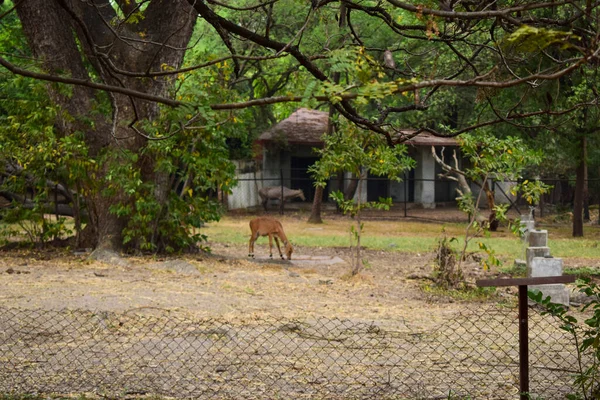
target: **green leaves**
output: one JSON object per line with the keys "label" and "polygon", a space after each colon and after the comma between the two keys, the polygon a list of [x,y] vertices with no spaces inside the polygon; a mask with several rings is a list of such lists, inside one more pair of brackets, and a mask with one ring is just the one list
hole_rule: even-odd
{"label": "green leaves", "polygon": [[364,202],[361,196],[361,183],[368,172],[377,176],[383,176],[399,181],[405,170],[414,167],[415,162],[407,156],[407,150],[404,145],[391,147],[379,136],[371,132],[361,130],[346,121],[340,121],[340,127],[335,133],[324,136],[325,145],[323,149],[317,150],[322,157],[308,170],[316,180],[316,185],[324,187],[332,175],[341,172],[349,172],[358,177],[358,192],[356,198],[346,199],[343,193],[337,190],[329,195],[337,204],[344,214],[348,214],[356,220],[356,226],[351,226],[351,247],[356,243],[356,255],[353,265],[352,274],[357,274],[365,263],[360,256],[360,239],[363,227],[360,218],[360,213],[363,208],[389,209],[391,202],[390,198],[385,199],[381,198],[376,202]]}
{"label": "green leaves", "polygon": [[580,361],[578,365],[579,369],[575,375],[574,382],[578,389],[576,393],[570,394],[566,398],[573,399],[586,399],[597,398],[597,383],[600,376],[600,287],[594,282],[587,278],[578,281],[578,291],[588,297],[588,303],[581,308],[581,312],[591,309],[591,314],[581,323],[564,305],[552,303],[550,296],[544,297],[540,291],[528,291],[528,297],[545,308],[542,314],[552,315],[560,321],[560,328],[572,335],[577,345],[577,354]]}
{"label": "green leaves", "polygon": [[516,185],[511,189],[511,193],[515,196],[519,192],[523,198],[531,205],[539,204],[540,199],[543,194],[548,193],[552,186],[544,183],[537,179],[535,180],[526,180]]}
{"label": "green leaves", "polygon": [[558,45],[563,49],[573,46],[572,45],[569,40],[579,41],[580,37],[569,31],[565,32],[551,29],[533,27],[533,26],[524,25],[506,37],[505,42],[517,51],[522,52],[535,52],[543,50],[552,45]]}
{"label": "green leaves", "polygon": [[379,135],[359,129],[353,125],[344,122],[339,131],[331,135],[324,135],[325,147],[319,151],[321,157],[319,161],[312,166],[310,170],[320,186],[324,185],[330,177],[340,171],[345,171],[360,175],[363,170],[368,170],[371,174],[399,181],[406,170],[414,167],[415,161],[408,156],[406,146],[400,145],[389,147],[385,141]]}
{"label": "green leaves", "polygon": [[522,139],[510,136],[504,139],[498,138],[491,134],[482,133],[474,135],[462,134],[458,139],[463,156],[469,159],[471,166],[465,171],[468,177],[473,180],[480,180],[484,175],[494,179],[512,181],[517,180],[524,169],[531,166],[538,165],[542,160],[542,152],[534,150],[529,148]]}

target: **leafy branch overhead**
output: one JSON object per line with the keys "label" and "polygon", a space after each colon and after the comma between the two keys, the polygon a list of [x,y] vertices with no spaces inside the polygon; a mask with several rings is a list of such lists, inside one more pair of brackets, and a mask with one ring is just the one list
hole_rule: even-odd
{"label": "leafy branch overhead", "polygon": [[[7,55],[0,58],[0,64],[12,72],[34,78],[83,86],[174,106],[185,104],[199,107],[198,99],[180,100],[161,94],[152,94],[117,77],[166,77],[170,74],[201,74],[218,60],[230,59],[233,67],[228,87],[242,88],[255,73],[273,68],[293,68],[301,86],[288,83],[266,97],[240,96],[208,104],[214,110],[228,110],[286,102],[331,102],[340,114],[359,126],[380,133],[392,144],[405,139],[392,134],[410,123],[413,128],[426,128],[438,135],[455,135],[485,124],[520,121],[533,124],[522,100],[518,109],[493,102],[498,90],[524,90],[555,85],[556,81],[585,65],[597,65],[599,48],[595,33],[598,29],[597,4],[580,2],[536,3],[452,1],[419,5],[396,0],[379,3],[347,0],[302,2],[292,0],[212,2],[187,1],[198,15],[197,38],[186,50],[186,65],[179,66],[167,61],[162,68],[135,69],[117,65],[106,57],[112,44],[97,34],[108,30],[113,39],[118,38],[132,48],[154,44],[169,46],[168,28],[162,38],[147,29],[159,20],[153,13],[160,2],[151,1],[148,8],[139,7],[136,2],[120,2],[116,13],[107,12],[114,7],[87,9],[60,1],[55,2],[83,29],[86,47],[104,69],[118,79],[106,80],[76,76],[65,71],[36,71],[18,59]],[[473,103],[474,118],[456,122],[452,129],[434,116],[440,109],[436,99],[449,96],[461,88],[464,95],[483,104]],[[347,35],[338,37],[336,26],[338,18],[346,18]],[[199,51],[208,37],[219,38],[213,47]],[[173,2],[166,10],[185,9],[184,2]],[[308,93],[303,90],[310,81],[321,83]],[[542,112],[549,114],[561,111],[549,107]],[[339,84],[332,78],[335,73],[342,75]]]}
{"label": "leafy branch overhead", "polygon": [[[350,150],[339,164],[360,178],[363,168],[393,179],[408,167],[401,143],[424,131],[441,136],[454,136],[491,129],[507,130],[508,126],[532,136],[557,132],[573,120],[589,120],[599,97],[593,81],[598,64],[600,4],[580,1],[560,2],[468,1],[430,2],[342,0],[120,1],[25,0],[1,2],[0,12],[3,28],[0,38],[0,84],[5,95],[0,101],[2,165],[22,167],[18,174],[3,174],[0,185],[10,186],[10,200],[16,208],[27,184],[32,203],[19,202],[42,213],[52,197],[62,197],[77,220],[78,246],[118,249],[125,243],[130,251],[174,251],[197,243],[185,232],[190,221],[197,227],[220,216],[213,194],[228,191],[235,183],[232,159],[251,158],[256,135],[300,105],[312,108],[330,107],[353,127],[331,137]],[[53,149],[47,152],[23,151],[29,146]],[[323,153],[324,166],[331,159]]]}

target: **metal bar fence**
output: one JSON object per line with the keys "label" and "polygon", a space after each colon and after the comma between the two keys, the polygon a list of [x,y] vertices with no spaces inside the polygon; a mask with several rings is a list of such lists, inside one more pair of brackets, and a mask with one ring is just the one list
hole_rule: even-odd
{"label": "metal bar fence", "polygon": [[[146,395],[180,398],[221,399],[303,398],[310,399],[509,399],[519,397],[518,325],[514,305],[483,304],[466,307],[452,319],[431,331],[418,330],[401,323],[395,325],[330,318],[309,318],[300,320],[264,319],[227,320],[220,318],[198,319],[180,314],[127,312],[121,313],[98,311],[0,308],[0,394],[67,395],[80,394],[110,397]],[[532,398],[557,399],[573,392],[572,376],[577,370],[577,357],[574,344],[553,318],[531,311],[530,316],[530,385]]]}
{"label": "metal bar fence", "polygon": [[[405,173],[402,182],[392,182],[386,178],[370,177],[365,178],[363,183],[369,189],[362,192],[370,196],[367,200],[375,200],[380,197],[391,197],[397,211],[394,216],[410,217],[420,215],[415,211],[415,206],[419,208],[422,199],[415,198],[415,193],[424,190],[423,185],[428,185],[433,197],[428,200],[439,205],[456,205],[456,182],[443,178],[436,177],[432,179],[415,178]],[[230,194],[229,209],[260,207],[260,202],[255,194],[262,187],[266,186],[283,188],[302,189],[306,198],[303,203],[312,203],[314,194],[314,185],[306,169],[294,169],[286,170],[281,169],[249,174],[238,174],[238,184],[241,189],[234,189],[234,193]],[[550,210],[568,210],[572,205],[574,193],[574,181],[566,178],[549,178],[542,181],[552,186],[550,192],[544,195],[537,206],[541,217]],[[517,183],[516,181],[505,181],[503,182],[493,182],[497,202],[506,203],[518,214],[529,214],[529,205],[526,200],[519,196],[513,196],[507,188]],[[326,203],[330,202],[328,196],[332,191],[347,187],[354,178],[345,176],[330,180],[324,192],[323,201]],[[600,179],[587,179],[588,193],[588,203],[595,208],[600,202]],[[278,208],[280,214],[285,212],[285,206],[277,199],[268,201],[267,208],[272,211]],[[596,213],[590,218],[600,221],[600,216]],[[472,188],[475,192],[479,189],[472,184]],[[296,197],[293,202],[301,202]],[[288,210],[292,208],[287,202]]]}

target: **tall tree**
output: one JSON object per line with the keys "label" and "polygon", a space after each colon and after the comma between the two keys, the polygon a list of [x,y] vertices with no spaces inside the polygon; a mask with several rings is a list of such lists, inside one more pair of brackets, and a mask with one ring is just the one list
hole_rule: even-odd
{"label": "tall tree", "polygon": [[[40,69],[50,76],[60,76],[81,82],[93,82],[123,89],[121,93],[109,92],[109,99],[103,99],[100,93],[85,85],[75,85],[69,94],[55,85],[48,86],[51,99],[63,109],[57,117],[56,126],[61,135],[67,136],[81,131],[90,156],[102,161],[95,172],[98,179],[88,183],[104,182],[113,163],[123,163],[125,153],[140,154],[137,164],[143,181],[155,183],[153,194],[159,203],[166,202],[169,189],[168,175],[156,168],[155,159],[140,152],[148,144],[148,136],[144,134],[140,121],[157,119],[159,115],[158,103],[148,99],[142,99],[127,95],[128,90],[144,93],[151,97],[168,97],[174,82],[172,78],[155,74],[167,68],[176,69],[180,67],[196,19],[192,8],[182,1],[153,1],[144,6],[128,1],[102,1],[86,2],[63,0],[50,1],[28,0],[16,2],[16,9],[24,31],[34,55],[40,62]],[[90,218],[85,238],[91,246],[119,250],[123,243],[122,233],[127,221],[111,210],[112,205],[129,202],[123,190],[113,191],[109,197],[96,187],[88,189],[86,201]],[[105,100],[109,102],[111,111],[107,114],[98,111]]]}
{"label": "tall tree", "polygon": [[[280,113],[284,103],[302,103],[315,107],[329,103],[344,118],[383,137],[389,147],[407,141],[406,126],[440,135],[456,135],[495,125],[529,123],[543,117],[567,112],[586,106],[578,103],[565,108],[530,102],[531,94],[545,89],[544,84],[562,79],[586,66],[594,69],[599,59],[598,23],[600,4],[591,2],[469,1],[429,2],[419,5],[399,0],[374,3],[357,0],[320,0],[301,2],[295,0],[177,1],[126,1],[22,0],[15,4],[35,55],[41,60],[42,71],[30,67],[21,59],[0,56],[0,64],[15,74],[73,85],[68,93],[53,84],[51,97],[64,111],[56,125],[65,133],[82,132],[91,155],[102,161],[93,173],[106,178],[111,165],[120,164],[126,152],[145,181],[153,184],[145,191],[161,204],[168,193],[164,185],[168,176],[144,150],[149,136],[139,121],[156,119],[160,113],[157,103],[182,108],[180,120],[185,121],[186,109],[205,112],[203,121],[210,121],[205,110],[225,111],[257,106],[278,105]],[[88,192],[93,245],[116,247],[127,221],[114,205],[133,201],[123,189],[113,191],[114,199],[102,195],[99,190]],[[175,77],[215,68],[226,92],[219,100],[201,95],[173,98],[170,92]],[[216,37],[221,43],[188,68],[179,68],[197,17],[213,43]],[[344,6],[349,40],[337,41],[340,4]],[[264,78],[260,74],[273,68],[291,78],[278,81],[275,74]],[[338,84],[334,78],[338,72],[343,77]],[[198,38],[199,46],[208,36]]]}

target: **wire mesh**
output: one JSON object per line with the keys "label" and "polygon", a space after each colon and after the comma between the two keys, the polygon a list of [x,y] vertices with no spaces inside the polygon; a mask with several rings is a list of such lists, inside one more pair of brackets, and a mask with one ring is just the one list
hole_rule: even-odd
{"label": "wire mesh", "polygon": [[[518,331],[516,311],[513,307],[487,305],[467,306],[456,316],[432,331],[423,331],[400,324],[390,327],[375,323],[331,318],[309,318],[302,320],[286,320],[274,318],[231,320],[220,318],[200,319],[166,312],[146,314],[132,311],[123,313],[76,310],[34,310],[0,308],[0,393],[57,395],[84,394],[112,397],[154,395],[178,398],[235,399],[291,398],[330,399],[444,399],[448,398],[509,399],[518,397]],[[578,369],[574,343],[551,317],[532,312],[530,323],[531,391],[545,399],[562,398],[573,391],[571,375]]]}

